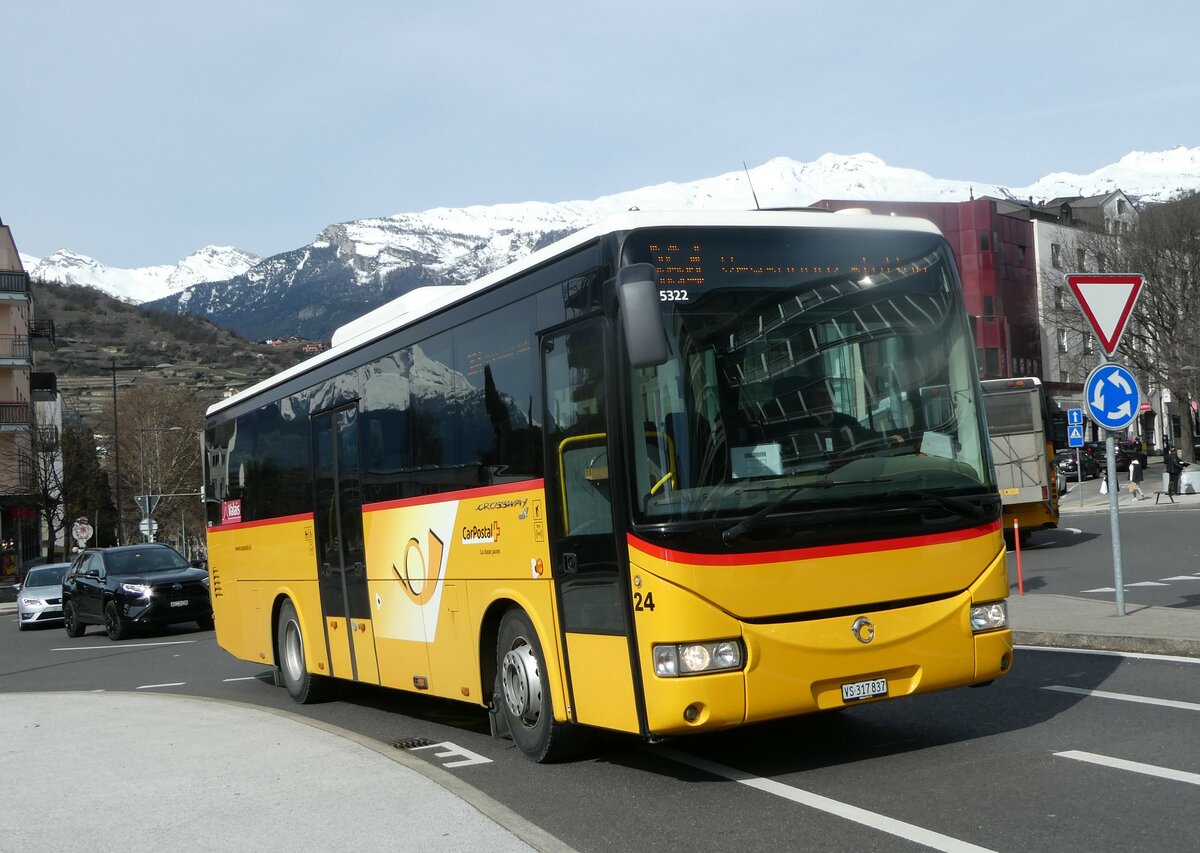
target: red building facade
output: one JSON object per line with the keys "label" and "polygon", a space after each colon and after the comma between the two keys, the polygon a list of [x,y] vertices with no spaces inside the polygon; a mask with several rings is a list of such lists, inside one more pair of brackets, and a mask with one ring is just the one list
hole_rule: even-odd
{"label": "red building facade", "polygon": [[943,232],[953,250],[964,289],[966,308],[971,319],[982,380],[1017,376],[1041,376],[1042,360],[1039,331],[1033,225],[1028,221],[998,213],[996,199],[983,198],[960,202],[898,202],[851,200],[821,200],[812,206],[826,209],[867,208],[874,213],[918,217],[931,221]]}

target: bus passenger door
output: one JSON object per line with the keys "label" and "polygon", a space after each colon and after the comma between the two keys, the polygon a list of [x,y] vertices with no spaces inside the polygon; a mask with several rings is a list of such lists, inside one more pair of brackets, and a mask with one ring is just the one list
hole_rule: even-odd
{"label": "bus passenger door", "polygon": [[606,402],[606,365],[603,324],[598,320],[586,320],[542,338],[541,348],[544,370],[546,411],[544,415],[548,530],[564,641],[568,693],[576,722],[636,733],[639,726],[629,643],[629,627],[620,580],[619,555],[609,477],[609,427]]}
{"label": "bus passenger door", "polygon": [[332,676],[374,683],[379,681],[374,647],[364,548],[357,406],[353,404],[312,416],[315,503],[314,516],[320,597]]}

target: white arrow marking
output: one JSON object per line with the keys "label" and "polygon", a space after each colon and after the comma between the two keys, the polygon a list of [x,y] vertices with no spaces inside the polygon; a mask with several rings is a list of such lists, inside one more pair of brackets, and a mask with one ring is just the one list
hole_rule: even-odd
{"label": "white arrow marking", "polygon": [[1131,413],[1131,405],[1129,400],[1125,400],[1114,412],[1108,413],[1112,416],[1117,417],[1128,417]]}
{"label": "white arrow marking", "polygon": [[1111,382],[1121,388],[1127,395],[1132,393],[1131,388],[1124,376],[1119,373],[1115,368],[1109,374],[1107,378],[1109,382]]}
{"label": "white arrow marking", "polygon": [[442,742],[425,746],[413,747],[408,751],[415,751],[424,749],[443,748],[442,752],[434,753],[435,758],[458,758],[462,760],[443,762],[442,766],[448,768],[456,768],[489,763],[493,763],[492,760],[451,742]]}
{"label": "white arrow marking", "polygon": [[1097,382],[1094,388],[1093,398],[1091,402],[1092,408],[1097,411],[1104,411],[1103,385],[1102,382]]}

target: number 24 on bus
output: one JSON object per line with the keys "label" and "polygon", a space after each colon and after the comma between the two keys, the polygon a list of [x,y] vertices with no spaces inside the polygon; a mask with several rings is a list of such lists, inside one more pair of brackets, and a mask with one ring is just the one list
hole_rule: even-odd
{"label": "number 24 on bus", "polygon": [[269,665],[297,702],[318,701],[337,680],[357,681],[475,703],[531,760],[559,760],[578,753],[589,730],[604,729],[650,738],[689,734],[991,680],[1010,670],[1012,654],[1001,516],[970,332],[951,249],[934,226],[919,219],[806,211],[720,214],[629,212],[587,229],[468,286],[416,290],[338,330],[330,350],[209,408],[205,437],[209,554],[218,642],[236,657]]}

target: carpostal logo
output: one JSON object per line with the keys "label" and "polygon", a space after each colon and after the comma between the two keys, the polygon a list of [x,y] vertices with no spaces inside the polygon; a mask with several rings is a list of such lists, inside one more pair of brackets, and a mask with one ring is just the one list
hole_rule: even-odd
{"label": "carpostal logo", "polygon": [[523,508],[528,504],[528,498],[518,498],[505,500],[482,502],[475,507],[475,511],[501,510],[520,507]]}
{"label": "carpostal logo", "polygon": [[485,544],[498,542],[500,531],[499,522],[494,521],[485,526],[478,525],[462,527],[462,544]]}

